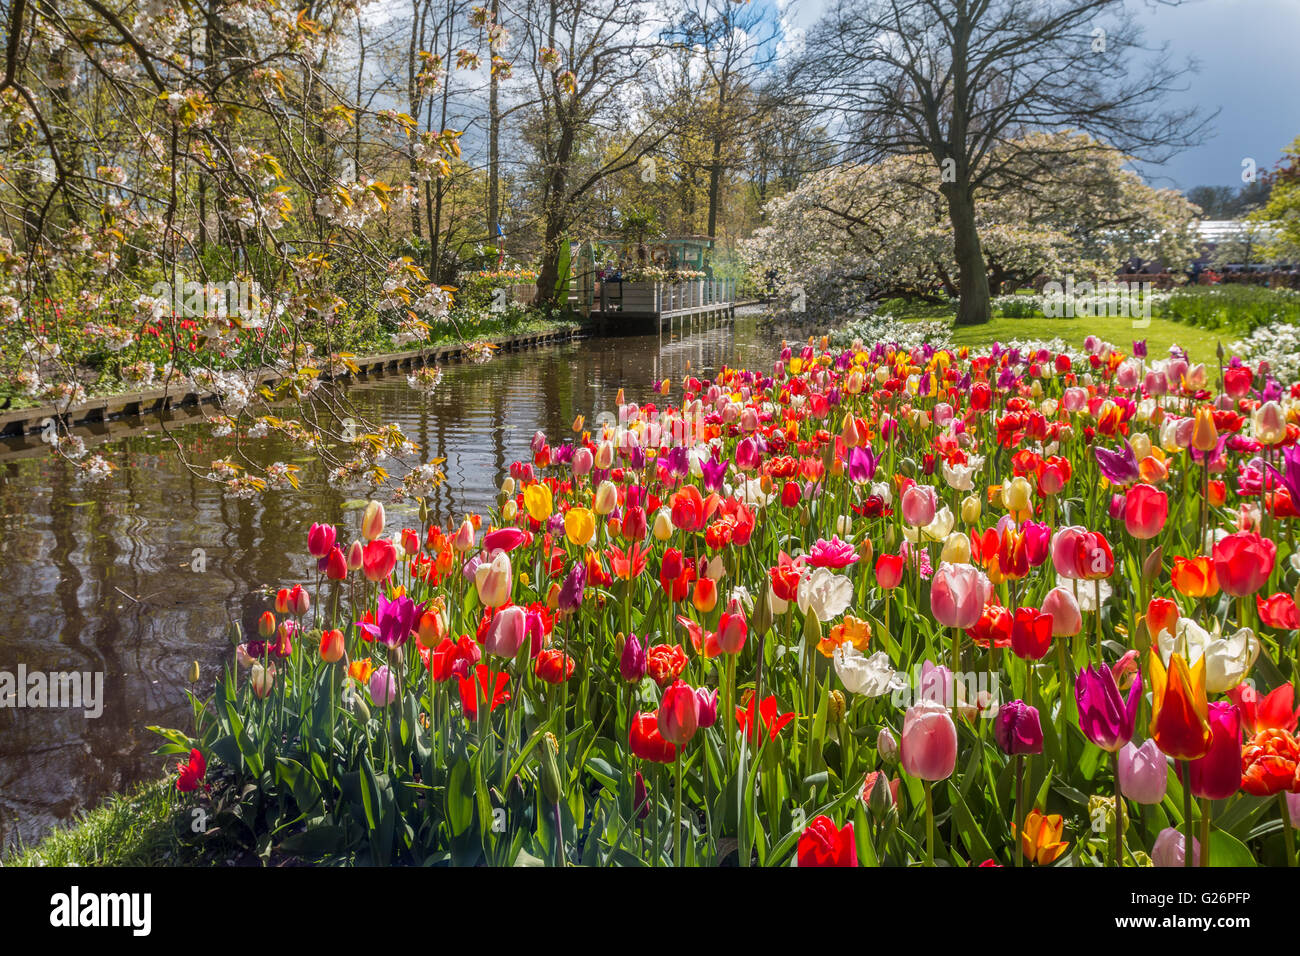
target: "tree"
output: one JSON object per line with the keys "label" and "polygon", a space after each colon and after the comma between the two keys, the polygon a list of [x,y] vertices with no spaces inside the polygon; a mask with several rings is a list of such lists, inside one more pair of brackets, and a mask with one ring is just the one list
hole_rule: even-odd
{"label": "tree", "polygon": [[[741,247],[755,269],[777,268],[786,291],[801,287],[806,302],[832,312],[859,309],[871,300],[895,296],[941,297],[957,294],[956,269],[945,198],[932,179],[928,159],[915,155],[894,155],[872,164],[847,164],[813,174],[791,192],[767,204],[768,224]],[[1183,268],[1195,254],[1195,208],[1176,190],[1150,188],[1126,164],[1126,156],[1081,134],[1039,134],[999,147],[1020,161],[1051,151],[1072,157],[1029,190],[987,189],[975,208],[990,284],[996,292],[1010,291],[1036,278],[1075,274],[1096,280],[1110,277],[1130,258],[1160,259],[1173,269]]]}
{"label": "tree", "polygon": [[1267,202],[1249,217],[1254,222],[1265,224],[1273,230],[1272,237],[1266,244],[1266,254],[1276,260],[1300,262],[1300,136],[1283,151],[1283,159],[1268,177],[1270,187]]}
{"label": "tree", "polygon": [[925,157],[944,200],[951,229],[960,300],[957,322],[966,326],[990,319],[990,290],[976,207],[978,196],[994,188],[1017,189],[1066,160],[1070,150],[1023,155],[1000,147],[1032,131],[1085,130],[1132,154],[1151,161],[1195,140],[1200,128],[1194,111],[1158,111],[1159,102],[1185,72],[1171,67],[1163,50],[1142,68],[1130,69],[1144,54],[1142,34],[1120,0],[840,0],[812,35],[795,75],[804,90],[817,93],[835,119],[848,157],[860,163],[899,153]]}

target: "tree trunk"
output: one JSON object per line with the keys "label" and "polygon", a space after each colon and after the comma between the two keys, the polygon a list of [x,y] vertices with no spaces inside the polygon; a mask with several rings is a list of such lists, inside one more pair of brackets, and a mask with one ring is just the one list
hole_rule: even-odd
{"label": "tree trunk", "polygon": [[721,149],[722,143],[720,138],[715,137],[712,144],[712,153],[709,178],[708,197],[708,211],[707,234],[711,239],[716,237],[717,219],[722,168]]}
{"label": "tree trunk", "polygon": [[[499,95],[499,80],[492,61],[494,52],[489,45],[489,68],[490,86],[489,90],[488,159],[488,201],[487,218],[488,244],[498,249],[498,261],[500,261],[499,216],[499,135],[500,128]],[[499,0],[493,0],[491,7],[492,22],[497,23],[499,15]]]}
{"label": "tree trunk", "polygon": [[989,282],[976,223],[974,201],[969,186],[961,183],[943,184],[942,191],[947,201],[949,216],[954,236],[954,251],[958,269],[959,304],[955,324],[962,326],[985,324],[991,319]]}

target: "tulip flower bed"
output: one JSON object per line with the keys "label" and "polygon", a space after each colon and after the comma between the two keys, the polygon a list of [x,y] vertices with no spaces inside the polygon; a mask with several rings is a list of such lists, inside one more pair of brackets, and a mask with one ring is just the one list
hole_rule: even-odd
{"label": "tulip flower bed", "polygon": [[1300,786],[1294,680],[1298,627],[1294,530],[1300,486],[1300,391],[1236,361],[1217,377],[1179,357],[1156,361],[1096,343],[1086,355],[824,344],[785,352],[772,368],[662,384],[658,403],[618,404],[618,425],[555,444],[539,433],[502,483],[498,509],[444,529],[413,513],[406,528],[372,501],[355,532],[317,523],[305,538],[319,569],[312,580],[279,593],[205,702],[196,699],[194,732],[164,730],[163,752],[185,756],[176,785],[227,838],[313,860],[460,865],[1295,865]]}

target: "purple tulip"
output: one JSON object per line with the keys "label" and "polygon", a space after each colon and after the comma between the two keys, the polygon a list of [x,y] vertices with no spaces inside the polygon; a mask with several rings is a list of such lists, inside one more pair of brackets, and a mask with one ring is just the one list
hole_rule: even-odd
{"label": "purple tulip", "polygon": [[1114,753],[1131,739],[1141,695],[1141,673],[1136,673],[1126,699],[1122,698],[1112,670],[1099,665],[1095,665],[1080,671],[1076,681],[1075,692],[1081,729],[1093,743],[1105,750]]}
{"label": "purple tulip", "polygon": [[876,472],[877,458],[869,445],[852,448],[849,458],[849,478],[856,483],[863,483],[871,480]]}
{"label": "purple tulip", "polygon": [[1094,454],[1103,475],[1113,484],[1124,485],[1135,481],[1140,475],[1138,463],[1129,441],[1125,438],[1122,451],[1113,451],[1098,446],[1094,448]]}
{"label": "purple tulip", "polygon": [[410,598],[404,595],[390,602],[381,591],[378,600],[378,609],[375,623],[363,622],[354,622],[356,626],[388,647],[398,647],[406,642],[425,609],[424,605],[412,602]]}
{"label": "purple tulip", "polygon": [[585,585],[586,571],[585,564],[578,561],[565,579],[561,587],[558,598],[558,606],[561,611],[573,611],[581,607]]}
{"label": "purple tulip", "polygon": [[995,741],[1004,752],[1011,756],[1040,754],[1043,750],[1043,736],[1038,709],[1020,700],[1013,700],[1002,705],[998,711],[994,728]]}
{"label": "purple tulip", "polygon": [[647,665],[647,653],[635,635],[630,633],[625,641],[620,660],[620,674],[624,680],[635,683],[640,681],[645,676]]}

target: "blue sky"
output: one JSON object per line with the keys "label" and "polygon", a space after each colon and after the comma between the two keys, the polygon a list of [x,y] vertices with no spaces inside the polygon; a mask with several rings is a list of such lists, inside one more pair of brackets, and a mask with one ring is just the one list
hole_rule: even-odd
{"label": "blue sky", "polygon": [[[1174,105],[1199,104],[1208,112],[1220,109],[1203,145],[1187,149],[1160,166],[1142,167],[1143,174],[1155,185],[1187,189],[1199,185],[1241,185],[1242,159],[1253,158],[1261,170],[1271,167],[1280,158],[1281,150],[1300,134],[1300,0],[1188,0],[1175,7],[1155,4],[1154,0],[1128,0],[1145,28],[1147,45],[1155,47],[1167,42],[1174,62],[1197,61],[1198,72],[1185,78],[1186,91],[1170,98]],[[797,0],[787,17],[792,26],[811,26],[826,6],[825,0]]]}

